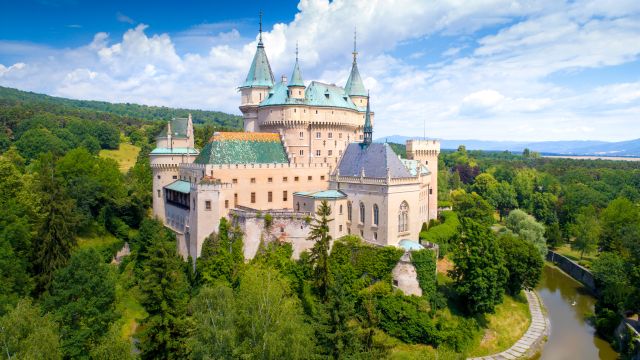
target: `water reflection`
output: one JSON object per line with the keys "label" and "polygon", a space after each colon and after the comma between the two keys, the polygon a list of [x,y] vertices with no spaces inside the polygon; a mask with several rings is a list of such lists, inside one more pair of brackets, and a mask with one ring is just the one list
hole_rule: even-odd
{"label": "water reflection", "polygon": [[551,324],[551,334],[543,349],[540,359],[547,360],[600,359],[617,359],[617,354],[608,343],[595,335],[595,329],[587,322],[587,316],[593,312],[595,300],[582,285],[555,267],[545,266],[541,283],[537,290],[545,305]]}

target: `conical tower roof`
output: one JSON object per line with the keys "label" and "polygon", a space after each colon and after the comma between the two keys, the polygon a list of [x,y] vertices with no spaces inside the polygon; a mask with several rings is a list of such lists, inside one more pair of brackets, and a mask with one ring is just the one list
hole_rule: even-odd
{"label": "conical tower roof", "polygon": [[345,91],[347,95],[352,96],[367,96],[367,93],[357,67],[357,59],[356,40],[356,36],[354,31],[354,43],[353,60],[351,72],[345,86]]}
{"label": "conical tower roof", "polygon": [[297,44],[296,47],[296,60],[290,82],[289,82],[288,86],[291,87],[296,86],[305,87],[304,83],[299,66],[298,57],[298,53]]}
{"label": "conical tower roof", "polygon": [[241,88],[252,87],[273,87],[275,82],[274,76],[271,69],[264,47],[262,40],[262,20],[260,20],[259,42],[248,74],[245,81],[241,87]]}

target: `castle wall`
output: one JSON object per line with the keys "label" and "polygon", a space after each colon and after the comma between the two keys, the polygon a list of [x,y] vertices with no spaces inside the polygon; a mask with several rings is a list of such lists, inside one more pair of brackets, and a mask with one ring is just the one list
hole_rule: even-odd
{"label": "castle wall", "polygon": [[429,191],[427,193],[428,197],[429,219],[435,219],[438,215],[437,211],[438,205],[438,159],[440,151],[440,142],[436,140],[408,140],[406,143],[407,159],[419,160],[423,164],[431,171]]}
{"label": "castle wall", "polygon": [[405,253],[392,271],[393,286],[401,290],[407,296],[413,295],[418,296],[422,296],[422,290],[419,284],[416,268],[411,261],[410,252],[405,252]]}

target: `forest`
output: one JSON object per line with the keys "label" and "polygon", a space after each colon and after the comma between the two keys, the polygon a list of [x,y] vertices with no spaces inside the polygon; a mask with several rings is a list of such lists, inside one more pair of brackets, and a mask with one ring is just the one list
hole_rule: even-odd
{"label": "forest", "polygon": [[[462,147],[441,154],[439,168],[440,218],[422,226],[421,240],[439,244],[439,260],[430,249],[411,253],[423,296],[406,296],[392,286],[391,271],[403,253],[394,247],[373,247],[354,235],[332,240],[327,233],[332,209],[323,205],[312,222],[314,247],[294,261],[290,244],[263,243],[256,257],[246,262],[242,255],[243,234],[224,218],[204,243],[201,258],[184,260],[176,252],[175,236],[150,216],[152,178],[148,155],[166,118],[184,113],[128,105],[76,102],[5,90],[0,99],[0,191],[0,357],[52,359],[211,359],[308,359],[312,358],[361,359],[451,359],[486,355],[509,346],[524,331],[505,326],[507,319],[521,316],[526,322],[528,309],[522,291],[534,289],[540,279],[548,247],[571,256],[594,272],[601,290],[594,320],[603,336],[609,336],[626,311],[638,311],[640,256],[636,234],[640,231],[640,167],[634,162],[545,159],[530,151],[523,154],[472,152]],[[141,148],[134,165],[125,171],[100,152],[126,144]],[[238,130],[237,125],[200,118],[193,112],[196,125],[196,143],[201,145],[218,129]],[[132,252],[118,263],[111,261],[126,241]],[[483,342],[488,329],[500,338],[493,344]]]}

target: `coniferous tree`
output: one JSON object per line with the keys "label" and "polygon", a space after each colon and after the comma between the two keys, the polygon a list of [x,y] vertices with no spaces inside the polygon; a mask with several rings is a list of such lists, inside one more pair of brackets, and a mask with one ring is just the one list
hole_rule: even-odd
{"label": "coniferous tree", "polygon": [[197,261],[197,282],[201,284],[212,284],[218,281],[224,281],[230,284],[235,282],[239,271],[244,262],[244,256],[242,250],[242,233],[237,227],[230,231],[230,225],[226,218],[221,218],[219,226],[218,233],[213,233],[208,237],[204,241],[200,258]]}
{"label": "coniferous tree", "polygon": [[467,218],[462,220],[463,226],[463,238],[453,252],[454,269],[449,272],[455,282],[454,287],[468,312],[472,314],[493,313],[496,305],[501,303],[508,274],[502,252],[498,245],[493,232],[487,227]]}
{"label": "coniferous tree", "polygon": [[331,214],[331,209],[326,200],[322,201],[316,213],[317,217],[311,227],[311,231],[308,239],[316,242],[311,250],[311,259],[314,266],[314,270],[316,283],[320,291],[322,298],[326,300],[330,274],[329,269],[329,254],[331,238],[329,234],[329,222],[333,220],[328,218]]}
{"label": "coniferous tree", "polygon": [[42,215],[37,235],[33,242],[32,262],[37,281],[36,292],[41,292],[47,289],[51,281],[54,271],[65,267],[71,255],[71,250],[75,244],[76,227],[78,222],[75,201],[68,197],[64,188],[57,176],[53,156],[49,153],[40,157],[36,167],[36,186],[40,200],[39,211]]}
{"label": "coniferous tree", "polygon": [[140,340],[141,358],[146,359],[162,359],[185,358],[188,354],[185,340],[188,335],[187,331],[186,314],[190,291],[183,268],[183,261],[176,252],[175,243],[158,239],[148,248],[146,257],[147,259],[143,265],[142,279],[140,283],[140,288],[143,295],[142,304],[149,315],[142,323],[143,330]]}

